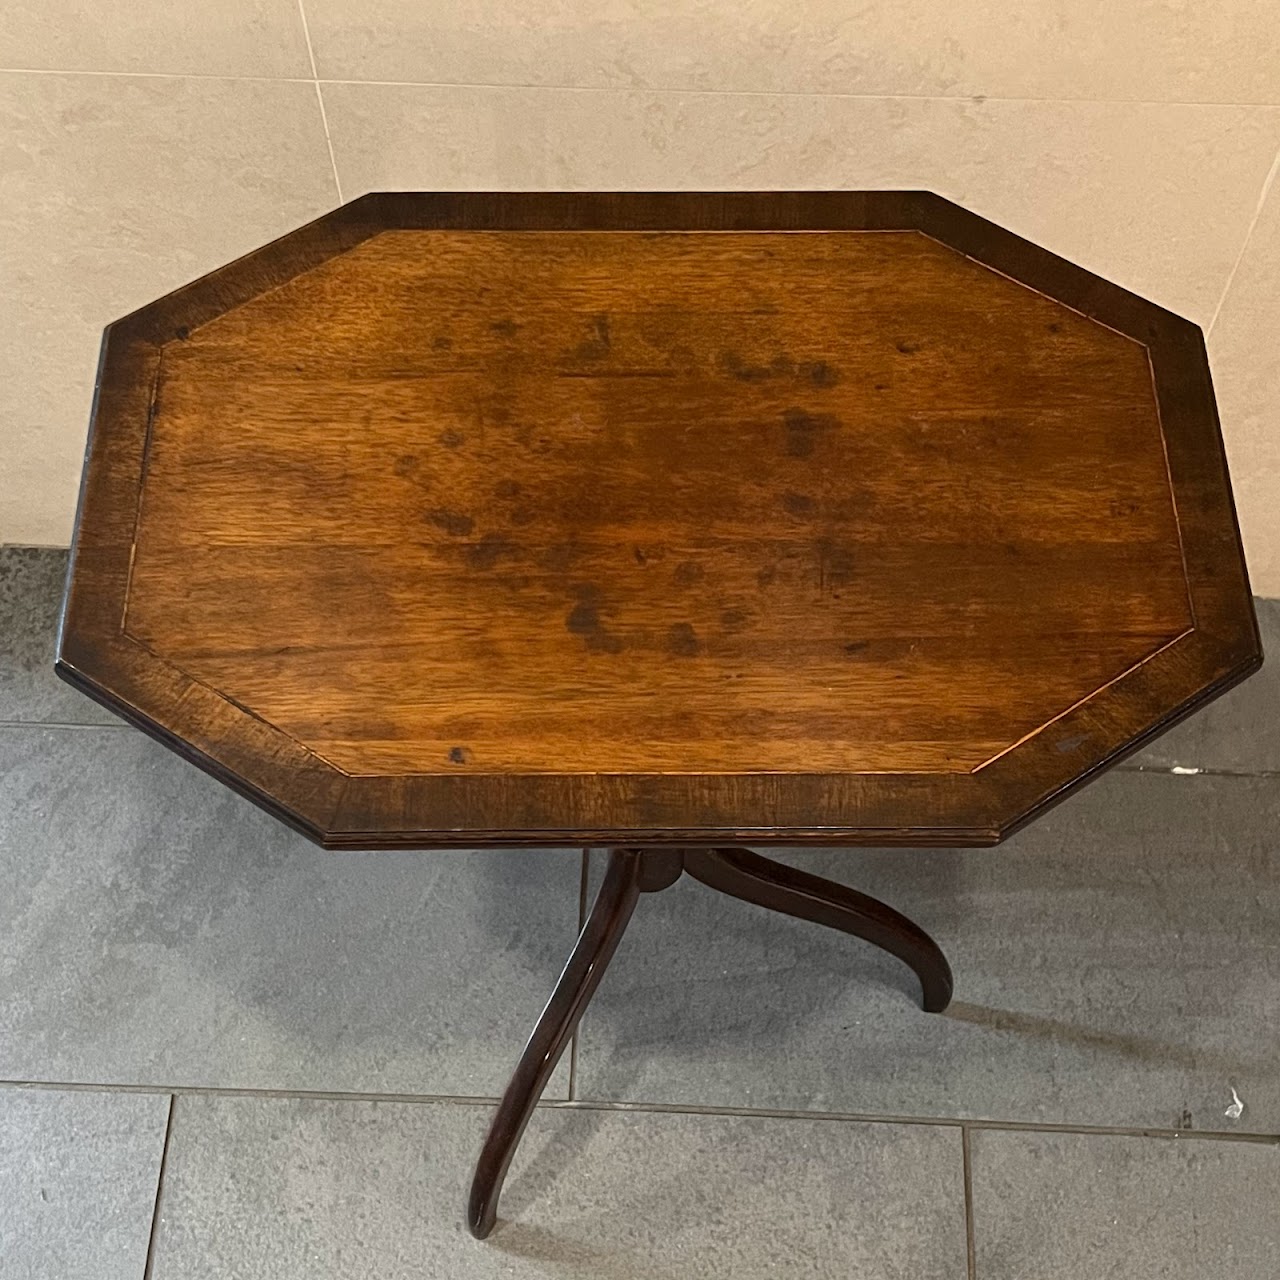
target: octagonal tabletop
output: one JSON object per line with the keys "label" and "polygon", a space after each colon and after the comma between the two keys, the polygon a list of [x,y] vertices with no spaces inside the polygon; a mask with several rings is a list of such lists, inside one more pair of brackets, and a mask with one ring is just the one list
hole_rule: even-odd
{"label": "octagonal tabletop", "polygon": [[66,677],[325,844],[348,846],[672,842],[988,843],[1257,666],[1260,653],[1201,336],[1198,328],[935,196],[880,194],[376,195],[358,201],[111,326],[105,343],[58,663]]}

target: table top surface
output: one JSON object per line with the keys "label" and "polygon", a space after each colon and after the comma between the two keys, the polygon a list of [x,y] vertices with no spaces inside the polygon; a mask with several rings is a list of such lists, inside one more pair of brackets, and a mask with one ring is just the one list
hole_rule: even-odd
{"label": "table top surface", "polygon": [[1256,667],[1260,656],[1199,329],[946,202],[923,193],[368,197],[114,325],[107,335],[59,659],[61,673],[310,834],[334,846],[692,842],[977,843],[994,841],[1094,772]]}

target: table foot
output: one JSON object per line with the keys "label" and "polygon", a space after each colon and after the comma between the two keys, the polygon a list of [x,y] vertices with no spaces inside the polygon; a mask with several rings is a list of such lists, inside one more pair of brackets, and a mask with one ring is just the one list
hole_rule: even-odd
{"label": "table foot", "polygon": [[922,985],[924,1010],[939,1013],[950,1003],[953,987],[951,970],[940,948],[919,926],[881,902],[838,883],[779,864],[746,849],[612,849],[602,885],[572,953],[518,1063],[489,1128],[472,1181],[467,1217],[472,1235],[483,1240],[494,1227],[501,1189],[516,1149],[537,1102],[600,981],[633,914],[640,894],[665,889],[685,872],[706,885],[734,897],[852,934],[898,957],[914,970]]}
{"label": "table foot", "polygon": [[900,959],[915,972],[921,984],[925,1012],[943,1012],[953,995],[953,978],[949,964],[936,942],[915,923],[880,901],[841,884],[783,865],[744,849],[686,850],[683,869],[695,879],[730,896],[846,932],[865,940]]}
{"label": "table foot", "polygon": [[528,1042],[491,1123],[473,1177],[468,1206],[468,1225],[475,1238],[484,1239],[494,1227],[499,1195],[515,1151],[536,1104],[614,954],[641,892],[664,887],[680,875],[678,861],[671,872],[671,851],[612,850],[600,891],[555,989]]}

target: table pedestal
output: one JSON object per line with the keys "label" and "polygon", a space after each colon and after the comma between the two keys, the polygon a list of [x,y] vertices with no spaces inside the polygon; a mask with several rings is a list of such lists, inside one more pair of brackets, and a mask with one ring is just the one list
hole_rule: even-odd
{"label": "table pedestal", "polygon": [[621,849],[612,849],[603,883],[560,979],[529,1040],[495,1114],[476,1167],[468,1204],[468,1224],[473,1235],[484,1239],[495,1224],[499,1194],[517,1146],[537,1102],[607,968],[642,893],[666,889],[684,872],[714,889],[773,910],[838,929],[873,943],[910,965],[920,980],[925,1011],[942,1012],[950,1002],[954,983],[948,962],[937,944],[913,922],[877,900],[842,885],[780,864],[745,849]]}

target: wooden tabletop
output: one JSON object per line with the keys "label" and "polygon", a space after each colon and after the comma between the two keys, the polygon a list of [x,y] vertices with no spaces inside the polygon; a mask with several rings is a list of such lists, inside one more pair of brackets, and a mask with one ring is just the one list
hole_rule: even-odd
{"label": "wooden tabletop", "polygon": [[1255,667],[1260,655],[1200,331],[1193,325],[924,192],[745,195],[403,195],[366,197],[110,327],[105,347],[58,665],[63,675],[319,840],[335,846],[672,842],[989,843]]}

